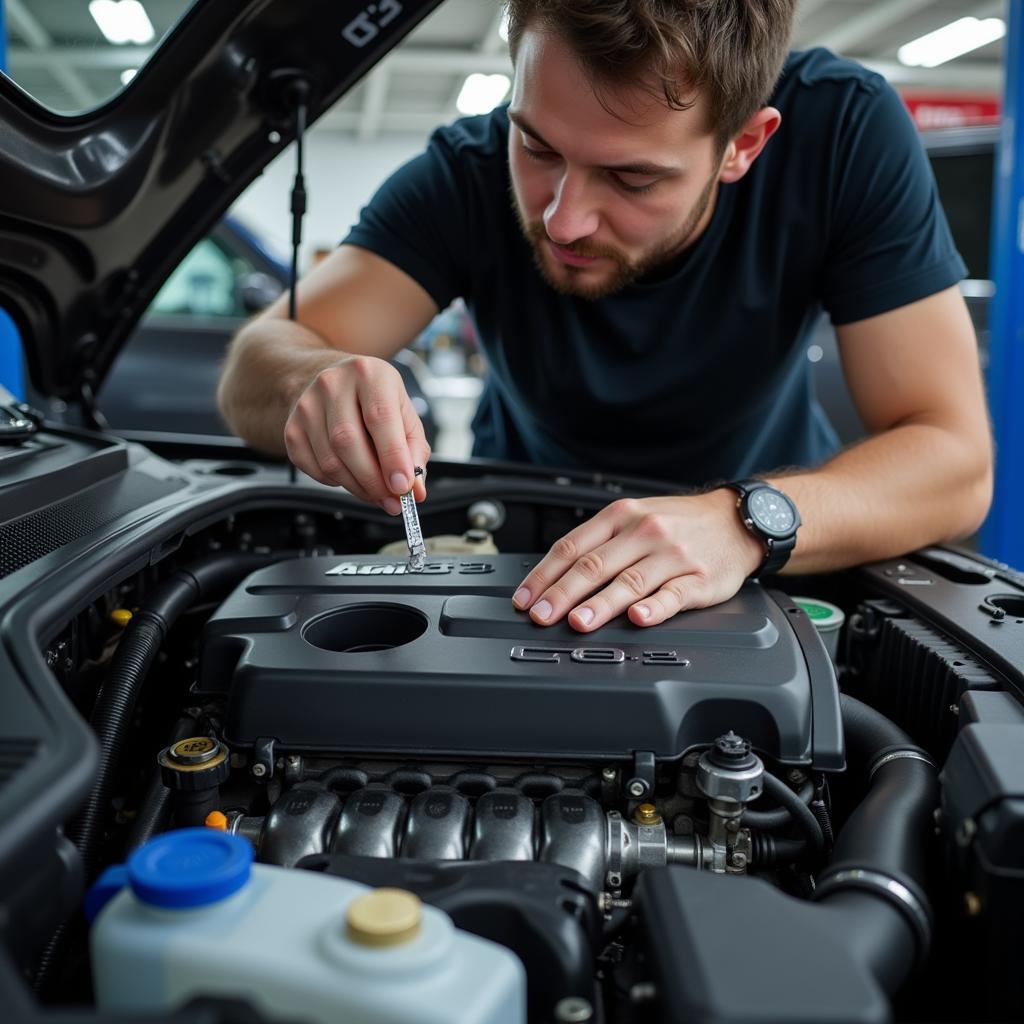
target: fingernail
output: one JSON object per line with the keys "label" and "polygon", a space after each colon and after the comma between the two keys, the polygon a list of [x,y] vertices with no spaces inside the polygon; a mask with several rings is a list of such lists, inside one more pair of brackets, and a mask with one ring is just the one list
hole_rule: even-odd
{"label": "fingernail", "polygon": [[651,613],[650,608],[642,603],[634,606],[635,610],[642,618],[646,619],[650,617]]}
{"label": "fingernail", "polygon": [[397,516],[401,514],[401,506],[400,501],[396,498],[388,495],[381,503],[382,508],[391,516]]}
{"label": "fingernail", "polygon": [[594,618],[594,611],[588,607],[584,607],[576,610],[575,615],[578,621],[582,623],[585,626],[589,626]]}
{"label": "fingernail", "polygon": [[523,607],[529,604],[531,596],[529,589],[525,587],[520,587],[513,596],[513,602],[518,606]]}
{"label": "fingernail", "polygon": [[396,472],[391,475],[390,481],[392,490],[398,493],[406,493],[409,489],[409,485],[406,476],[400,472]]}
{"label": "fingernail", "polygon": [[548,619],[552,612],[552,607],[549,601],[545,599],[538,602],[531,611],[535,617],[544,620]]}

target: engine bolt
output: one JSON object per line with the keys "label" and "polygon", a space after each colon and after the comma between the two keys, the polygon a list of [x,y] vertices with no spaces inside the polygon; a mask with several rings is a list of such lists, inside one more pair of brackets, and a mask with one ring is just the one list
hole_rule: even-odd
{"label": "engine bolt", "polygon": [[646,785],[640,780],[634,780],[629,784],[628,791],[631,796],[637,798],[643,797],[647,791]]}
{"label": "engine bolt", "polygon": [[661,823],[662,819],[655,805],[649,803],[639,804],[635,811],[634,819],[637,824],[644,826],[652,826]]}
{"label": "engine bolt", "polygon": [[617,774],[616,769],[609,767],[602,769],[602,779],[606,782],[612,783],[616,780]]}
{"label": "engine bolt", "polygon": [[252,765],[251,771],[253,776],[257,778],[261,778],[265,776],[267,772],[266,766],[262,762],[257,762]]}
{"label": "engine bolt", "polygon": [[554,1019],[561,1024],[583,1024],[593,1018],[593,1008],[588,1000],[578,997],[567,997],[560,1000],[556,1005],[554,1011]]}
{"label": "engine bolt", "polygon": [[746,854],[735,850],[732,855],[731,860],[732,866],[737,869],[745,869],[747,865],[747,858]]}

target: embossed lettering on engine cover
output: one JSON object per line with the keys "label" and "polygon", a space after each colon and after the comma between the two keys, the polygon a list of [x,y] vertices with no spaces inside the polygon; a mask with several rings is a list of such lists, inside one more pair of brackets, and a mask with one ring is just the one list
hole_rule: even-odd
{"label": "embossed lettering on engine cover", "polygon": [[461,562],[457,564],[437,562],[427,562],[421,570],[411,570],[407,563],[367,563],[343,562],[326,571],[324,575],[340,576],[413,575],[442,575],[454,572],[463,575],[482,575],[494,572],[494,566],[485,562]]}
{"label": "embossed lettering on engine cover", "polygon": [[534,662],[560,663],[562,654],[568,654],[571,661],[590,665],[597,664],[620,665],[627,660],[645,665],[668,665],[689,666],[688,659],[681,657],[677,651],[669,649],[654,650],[646,649],[634,654],[617,647],[571,647],[525,646],[520,645],[512,648],[510,655],[510,660]]}

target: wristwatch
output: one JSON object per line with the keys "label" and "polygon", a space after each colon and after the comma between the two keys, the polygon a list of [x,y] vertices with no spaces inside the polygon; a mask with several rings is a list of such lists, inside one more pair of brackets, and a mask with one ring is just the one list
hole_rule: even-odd
{"label": "wristwatch", "polygon": [[797,508],[791,499],[780,490],[760,480],[746,479],[725,484],[738,493],[737,506],[743,525],[764,543],[766,548],[765,559],[752,576],[778,572],[787,562],[796,542],[796,534],[801,522]]}

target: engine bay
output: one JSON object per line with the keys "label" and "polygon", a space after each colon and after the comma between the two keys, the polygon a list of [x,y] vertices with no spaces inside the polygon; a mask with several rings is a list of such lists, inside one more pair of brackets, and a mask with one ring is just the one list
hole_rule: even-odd
{"label": "engine bay", "polygon": [[[433,469],[431,498],[421,509],[429,554],[420,573],[394,552],[399,524],[324,487],[291,484],[276,465],[135,453],[128,462],[173,514],[157,517],[102,521],[94,529],[121,529],[121,543],[99,543],[90,526],[84,567],[71,579],[59,549],[48,584],[20,593],[22,664],[34,643],[39,689],[50,685],[92,739],[58,768],[86,797],[66,795],[55,839],[44,823],[7,863],[8,946],[23,980],[45,1009],[92,1004],[96,1020],[119,1019],[92,929],[132,888],[108,880],[156,843],[200,829],[242,844],[260,870],[317,875],[371,891],[399,889],[447,916],[459,935],[492,943],[513,957],[523,1006],[521,1020],[540,1021],[964,1019],[978,1009],[952,982],[952,965],[970,961],[989,981],[987,1009],[972,1019],[1013,1019],[1022,1000],[1007,941],[1020,908],[1018,827],[1024,582],[1014,571],[965,552],[938,548],[846,573],[748,583],[731,601],[642,630],[619,618],[585,637],[564,624],[542,629],[513,607],[510,594],[551,542],[625,489],[621,480],[550,478],[502,467]],[[220,1002],[240,993],[228,967],[187,972],[177,1000],[212,999],[214,1020],[233,1020]],[[266,966],[240,992],[269,1021],[285,982]],[[846,617],[834,659],[806,598]],[[740,940],[758,951],[739,983],[732,948]],[[446,1019],[480,1019],[456,1001]]]}

